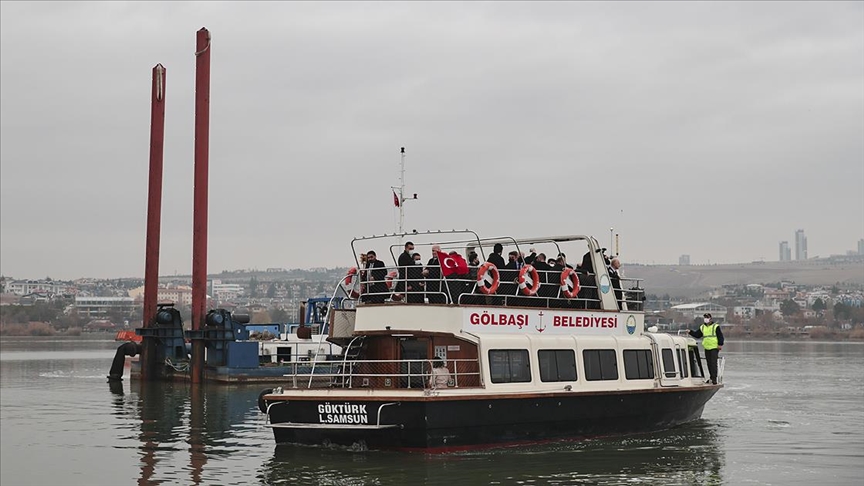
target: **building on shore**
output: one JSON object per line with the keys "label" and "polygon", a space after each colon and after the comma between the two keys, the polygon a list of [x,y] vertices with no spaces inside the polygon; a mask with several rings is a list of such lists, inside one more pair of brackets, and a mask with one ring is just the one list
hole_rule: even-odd
{"label": "building on shore", "polygon": [[700,302],[698,303],[690,303],[677,305],[670,308],[673,311],[679,312],[687,319],[694,320],[701,319],[705,313],[711,313],[714,322],[721,323],[726,321],[727,313],[727,307],[709,302]]}

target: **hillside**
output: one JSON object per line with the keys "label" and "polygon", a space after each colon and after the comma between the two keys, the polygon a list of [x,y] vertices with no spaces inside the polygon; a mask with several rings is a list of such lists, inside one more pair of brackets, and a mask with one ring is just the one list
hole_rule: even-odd
{"label": "hillside", "polygon": [[858,287],[864,286],[864,258],[844,258],[812,260],[803,262],[757,262],[746,264],[679,266],[675,265],[635,265],[625,266],[626,277],[644,279],[643,285],[649,294],[661,295],[666,294],[683,297],[694,297],[711,289],[729,284],[767,283],[785,281],[805,285],[834,285]]}
{"label": "hillside", "polygon": [[[864,256],[807,260],[803,262],[761,262],[721,265],[644,265],[624,263],[624,276],[643,279],[643,286],[648,294],[661,295],[668,294],[675,297],[694,298],[714,288],[729,284],[770,283],[785,281],[810,286],[827,285],[838,285],[844,287],[864,287]],[[348,268],[320,269],[293,269],[276,272],[254,271],[227,271],[209,275],[208,279],[218,279],[225,283],[248,285],[253,277],[261,284],[276,282],[301,281],[319,283],[330,289],[346,272]],[[159,277],[163,283],[181,281],[191,282],[191,276]]]}

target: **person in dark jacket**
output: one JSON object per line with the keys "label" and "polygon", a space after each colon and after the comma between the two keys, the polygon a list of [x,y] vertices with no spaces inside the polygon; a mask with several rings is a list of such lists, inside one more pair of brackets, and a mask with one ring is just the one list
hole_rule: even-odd
{"label": "person in dark jacket", "polygon": [[717,384],[718,374],[718,369],[717,364],[720,352],[724,343],[724,338],[719,325],[714,322],[710,313],[703,314],[703,323],[698,330],[690,330],[688,334],[697,339],[701,338],[707,362],[710,378],[706,383]]}
{"label": "person in dark jacket", "polygon": [[414,244],[410,241],[405,244],[403,252],[399,256],[397,261],[398,269],[398,281],[393,292],[397,294],[402,294],[406,293],[406,289],[410,291],[413,290],[407,287],[411,284],[407,284],[408,274],[408,269],[414,267],[414,259],[412,255],[414,248]]}
{"label": "person in dark jacket", "polygon": [[503,250],[503,245],[499,243],[496,243],[493,248],[493,253],[488,256],[487,261],[493,263],[499,270],[504,268],[507,265],[502,256]]}
{"label": "person in dark jacket", "polygon": [[621,274],[619,270],[621,266],[620,259],[614,256],[610,261],[607,271],[609,275],[612,286],[615,291],[616,300],[618,301],[619,309],[623,309],[623,293],[621,289]]}
{"label": "person in dark jacket", "polygon": [[529,255],[525,256],[520,254],[522,262],[524,264],[532,265],[536,258],[537,254],[535,249],[530,247],[529,251]]}
{"label": "person in dark jacket", "polygon": [[414,266],[407,269],[407,286],[408,290],[407,299],[407,303],[425,303],[425,283],[423,277],[423,267],[420,253],[414,252],[412,256],[414,262]]}
{"label": "person in dark jacket", "polygon": [[368,291],[366,302],[373,303],[383,303],[387,298],[389,291],[385,281],[387,273],[384,263],[377,259],[377,255],[374,251],[370,250],[367,254],[366,272],[368,279],[367,287]]}
{"label": "person in dark jacket", "polygon": [[428,300],[430,304],[447,304],[447,297],[442,293],[441,270],[437,254],[442,250],[438,244],[432,247],[432,257],[428,260],[426,268],[423,270],[423,274],[426,279],[425,286]]}

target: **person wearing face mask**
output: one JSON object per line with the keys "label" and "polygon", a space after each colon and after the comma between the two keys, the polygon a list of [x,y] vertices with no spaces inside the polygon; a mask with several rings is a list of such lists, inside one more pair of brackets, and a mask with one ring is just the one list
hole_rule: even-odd
{"label": "person wearing face mask", "polygon": [[407,287],[408,291],[407,298],[407,303],[425,303],[423,273],[423,266],[420,253],[414,252],[412,255],[414,266],[407,268]]}
{"label": "person wearing face mask", "polygon": [[702,338],[702,344],[705,351],[706,359],[710,377],[710,383],[717,384],[717,364],[720,351],[724,343],[724,338],[719,325],[714,323],[710,313],[703,314],[703,323],[698,330],[690,330],[688,334],[697,339]]}

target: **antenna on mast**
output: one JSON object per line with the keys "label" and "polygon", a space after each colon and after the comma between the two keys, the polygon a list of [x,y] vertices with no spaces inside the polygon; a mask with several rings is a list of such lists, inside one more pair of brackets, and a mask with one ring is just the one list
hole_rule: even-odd
{"label": "antenna on mast", "polygon": [[394,203],[399,209],[399,216],[398,233],[400,234],[404,233],[404,202],[411,200],[417,200],[417,193],[413,193],[413,197],[405,197],[404,191],[405,185],[404,177],[405,175],[405,147],[401,147],[400,151],[401,155],[400,170],[400,186],[391,188],[394,190]]}

